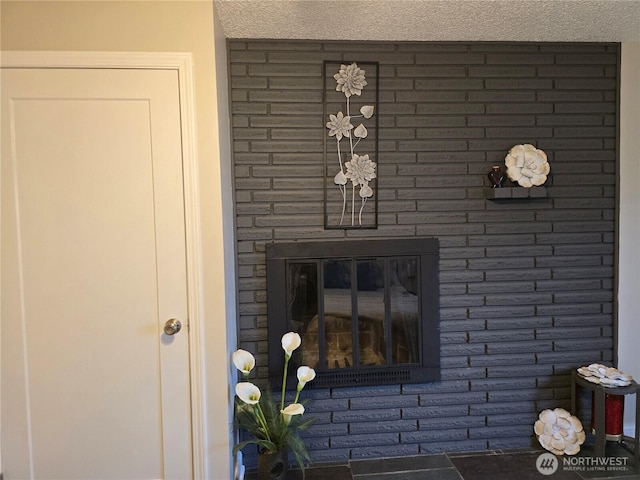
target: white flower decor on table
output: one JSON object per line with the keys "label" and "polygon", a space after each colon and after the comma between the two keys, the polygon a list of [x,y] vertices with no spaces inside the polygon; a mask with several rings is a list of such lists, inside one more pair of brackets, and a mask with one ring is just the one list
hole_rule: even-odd
{"label": "white flower decor on table", "polygon": [[235,388],[236,395],[235,404],[235,425],[244,429],[255,437],[234,446],[234,454],[249,444],[257,444],[264,452],[275,452],[291,450],[300,468],[304,469],[304,462],[310,459],[303,440],[298,432],[307,429],[315,419],[301,420],[305,410],[304,406],[298,402],[300,393],[306,384],[316,377],[315,370],[307,366],[300,366],[297,371],[298,384],[294,401],[285,408],[285,394],[288,365],[293,352],[301,345],[300,335],[292,331],[283,335],[281,342],[285,357],[284,370],[280,402],[276,402],[270,390],[266,390],[263,395],[259,387],[248,381],[249,376],[255,365],[255,359],[251,353],[245,350],[239,349],[232,354],[232,361],[236,368],[243,373],[244,381],[238,383]]}
{"label": "white flower decor on table", "polygon": [[534,430],[542,447],[556,455],[576,455],[580,450],[580,446],[584,443],[586,436],[582,425],[580,421],[577,417],[571,415],[567,410],[560,408],[556,408],[552,410],[548,409],[544,410],[539,414],[539,418],[534,425]]}
{"label": "white flower decor on table", "polygon": [[507,175],[512,182],[517,182],[520,186],[528,188],[544,184],[550,171],[550,166],[547,160],[547,156],[545,152],[530,144],[525,144],[513,146],[505,158],[505,164],[507,168]]}
{"label": "white flower decor on table", "polygon": [[[356,148],[359,142],[368,136],[368,131],[365,125],[361,123],[355,127],[351,122],[356,118],[370,119],[374,114],[374,105],[364,105],[359,109],[360,115],[351,115],[351,96],[361,96],[363,88],[367,85],[365,73],[355,62],[349,65],[342,64],[338,72],[333,76],[337,83],[336,91],[344,93],[346,100],[346,116],[342,111],[329,115],[329,121],[325,124],[329,131],[328,135],[335,138],[339,169],[334,178],[334,182],[340,190],[343,202],[340,226],[344,224],[348,201],[351,201],[351,226],[356,226],[356,189],[360,200],[357,223],[362,226],[362,214],[368,199],[375,194],[369,183],[376,177],[376,163],[370,159],[369,154],[356,154]],[[344,139],[348,139],[349,143],[348,154],[344,158],[340,142]],[[350,181],[352,185],[350,199],[349,198],[347,185]]]}
{"label": "white flower decor on table", "polygon": [[618,387],[630,385],[633,380],[632,376],[613,367],[609,367],[601,364],[594,363],[587,366],[584,366],[577,369],[578,373],[586,380],[592,383],[601,384],[607,387]]}

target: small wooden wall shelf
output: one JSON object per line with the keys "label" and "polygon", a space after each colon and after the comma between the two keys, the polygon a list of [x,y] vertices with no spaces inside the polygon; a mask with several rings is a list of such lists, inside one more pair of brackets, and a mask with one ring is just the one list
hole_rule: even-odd
{"label": "small wooden wall shelf", "polygon": [[539,186],[530,188],[518,187],[502,187],[496,188],[484,187],[484,198],[491,200],[521,199],[530,198],[547,198],[547,191],[545,187]]}

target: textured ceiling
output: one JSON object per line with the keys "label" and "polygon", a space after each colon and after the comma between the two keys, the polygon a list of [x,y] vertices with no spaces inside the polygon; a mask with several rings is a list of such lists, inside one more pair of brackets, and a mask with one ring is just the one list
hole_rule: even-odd
{"label": "textured ceiling", "polygon": [[299,39],[425,41],[555,41],[640,41],[640,0],[213,0],[225,34],[229,38]]}

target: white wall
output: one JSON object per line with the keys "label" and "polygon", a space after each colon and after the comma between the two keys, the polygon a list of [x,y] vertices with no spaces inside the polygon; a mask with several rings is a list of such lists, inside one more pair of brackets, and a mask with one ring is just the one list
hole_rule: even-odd
{"label": "white wall", "polygon": [[[619,238],[619,270],[618,305],[619,324],[618,337],[618,368],[632,374],[640,383],[640,43],[623,43],[622,50],[620,117],[620,185]],[[631,436],[636,396],[627,396],[625,402],[625,432]]]}
{"label": "white wall", "polygon": [[201,220],[201,246],[203,258],[201,294],[204,323],[203,340],[204,363],[206,370],[204,406],[205,416],[206,478],[216,479],[231,478],[231,381],[232,375],[228,352],[235,348],[235,309],[234,258],[231,223],[233,211],[230,207],[230,177],[228,107],[226,80],[225,42],[220,29],[214,22],[213,2],[209,0],[197,1],[129,1],[107,2],[81,1],[13,1],[1,0],[0,5],[0,45],[3,50],[52,51],[188,52],[192,54],[194,70],[198,166],[200,179],[198,204]]}

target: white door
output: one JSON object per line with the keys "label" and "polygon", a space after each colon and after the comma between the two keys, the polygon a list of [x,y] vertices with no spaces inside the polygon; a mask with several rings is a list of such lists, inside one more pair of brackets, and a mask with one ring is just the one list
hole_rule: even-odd
{"label": "white door", "polygon": [[[4,479],[186,479],[192,476],[184,210],[178,75],[175,70],[96,69],[3,69],[1,81],[1,183],[1,412],[0,423]],[[182,330],[171,337],[162,332],[166,321],[173,318],[182,321]]]}

